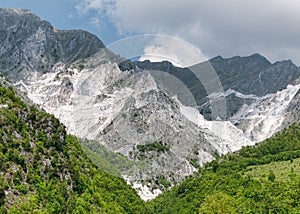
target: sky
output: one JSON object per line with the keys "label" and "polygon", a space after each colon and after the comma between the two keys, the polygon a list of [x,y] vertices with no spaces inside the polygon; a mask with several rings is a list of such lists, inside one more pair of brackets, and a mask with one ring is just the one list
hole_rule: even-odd
{"label": "sky", "polygon": [[[0,0],[0,7],[24,8],[29,9],[43,19],[48,21],[58,29],[81,29],[86,30],[98,36],[107,46],[122,39],[132,37],[136,35],[154,34],[177,38],[208,58],[220,55],[224,57],[229,57],[237,55],[246,56],[255,53],[260,53],[272,62],[280,60],[291,59],[295,64],[300,65],[300,0],[294,0],[178,0],[50,0]],[[170,55],[176,62],[179,58],[174,55],[186,54],[182,49],[181,45],[177,45],[176,40],[164,40],[164,46],[157,38],[155,43],[145,45],[143,60],[152,54],[161,55]]]}

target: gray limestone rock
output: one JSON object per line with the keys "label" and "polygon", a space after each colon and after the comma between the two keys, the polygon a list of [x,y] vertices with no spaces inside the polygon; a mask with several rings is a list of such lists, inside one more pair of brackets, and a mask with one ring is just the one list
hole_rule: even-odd
{"label": "gray limestone rock", "polygon": [[17,80],[30,78],[30,74],[34,71],[41,72],[48,72],[53,70],[54,65],[58,63],[69,64],[77,60],[86,58],[94,54],[104,47],[103,43],[95,36],[87,32],[80,30],[61,31],[56,29],[48,22],[41,19],[28,10],[18,9],[8,9],[0,8],[0,17],[1,21],[0,28],[0,68],[3,73],[13,81]]}

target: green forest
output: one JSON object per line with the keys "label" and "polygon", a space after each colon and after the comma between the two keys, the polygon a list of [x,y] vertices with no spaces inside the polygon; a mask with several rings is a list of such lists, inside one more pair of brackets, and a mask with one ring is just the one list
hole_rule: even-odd
{"label": "green forest", "polygon": [[[101,163],[97,166],[92,163],[83,150],[78,139],[67,134],[64,126],[53,116],[44,112],[37,107],[23,102],[15,93],[14,89],[1,84],[0,90],[0,213],[127,213],[164,213],[168,214],[181,213],[278,213],[300,213],[300,124],[295,124],[277,134],[271,138],[253,147],[245,147],[238,152],[219,157],[202,168],[179,184],[165,192],[153,200],[148,202],[142,201],[134,190],[122,179],[108,174],[101,170]],[[150,147],[140,147],[139,150],[156,149],[166,150],[161,144],[154,144]],[[89,149],[88,145],[83,149]],[[119,157],[120,161],[125,157]]]}
{"label": "green forest", "polygon": [[100,170],[94,165],[90,161],[83,152],[79,143],[75,137],[66,134],[65,127],[56,119],[51,115],[37,109],[36,107],[27,105],[18,98],[13,91],[12,87],[8,88],[1,85],[0,90],[0,198],[0,213],[108,213],[149,213],[146,206],[133,189],[129,186],[121,179],[110,175]]}
{"label": "green forest", "polygon": [[299,124],[295,124],[279,133],[273,137],[253,147],[245,147],[238,152],[220,157],[206,165],[204,169],[200,169],[196,175],[189,177],[179,185],[172,189],[164,193],[154,200],[150,202],[156,213],[252,213],[300,213],[300,175],[299,171],[300,167],[299,163],[300,159],[300,128]]}

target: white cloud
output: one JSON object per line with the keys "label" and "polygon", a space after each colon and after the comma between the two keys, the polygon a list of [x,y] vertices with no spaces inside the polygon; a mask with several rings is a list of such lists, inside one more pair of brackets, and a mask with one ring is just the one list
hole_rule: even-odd
{"label": "white cloud", "polygon": [[101,23],[100,19],[96,17],[91,17],[93,18],[89,18],[91,19],[89,20],[91,25],[95,27],[100,28]]}
{"label": "white cloud", "polygon": [[84,15],[86,14],[91,10],[101,10],[102,8],[102,6],[103,0],[82,0],[84,1],[80,1],[80,3],[78,3],[75,7],[77,11],[80,15]]}
{"label": "white cloud", "polygon": [[216,0],[166,0],[162,1],[158,0],[86,0],[75,7],[82,13],[86,13],[91,10],[98,11],[99,16],[104,15],[113,23],[120,33],[125,35],[139,33],[157,33],[177,36],[196,46],[211,57],[219,54],[224,56],[239,55],[247,55],[256,52],[264,54],[273,60],[287,58],[291,58],[300,65],[300,33],[299,29],[300,25],[300,1],[296,0],[282,1],[284,0],[228,0],[224,1]]}
{"label": "white cloud", "polygon": [[146,44],[143,54],[140,58],[139,61],[149,60],[153,62],[158,62],[166,60],[170,62],[174,65],[178,67],[188,67],[199,63],[208,59],[203,55],[201,51],[195,47],[194,47],[182,40],[175,37],[173,37],[160,35],[152,39],[150,44]]}
{"label": "white cloud", "polygon": [[176,54],[176,52],[172,52],[164,46],[160,46],[153,45],[145,47],[143,55],[139,58],[139,61],[151,60],[149,61],[154,62],[168,61],[172,63],[174,65],[178,67],[186,67],[178,58]]}

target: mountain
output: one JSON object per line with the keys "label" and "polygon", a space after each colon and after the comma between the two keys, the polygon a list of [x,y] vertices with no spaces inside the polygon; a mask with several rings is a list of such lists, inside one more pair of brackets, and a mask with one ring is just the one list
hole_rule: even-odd
{"label": "mountain", "polygon": [[300,106],[300,91],[298,90],[294,97],[289,104],[286,113],[287,111],[287,114],[284,119],[282,123],[281,127],[287,127],[292,124],[297,122],[300,121],[300,112],[299,114]]}
{"label": "mountain", "polygon": [[[223,119],[227,119],[236,114],[242,105],[252,103],[254,99],[251,97],[262,97],[269,94],[273,94],[284,89],[290,84],[294,85],[300,76],[300,69],[290,60],[285,60],[272,64],[264,57],[258,54],[253,54],[253,55],[245,57],[238,56],[229,58],[225,58],[218,56],[208,61],[186,68],[178,68],[167,62],[159,62],[151,63],[150,61],[138,62],[134,62],[131,68],[136,66],[141,69],[163,71],[173,75],[179,79],[188,87],[195,98],[201,113],[208,119],[216,119],[211,117],[209,108],[206,104],[208,94],[201,79],[201,75],[204,77],[204,71],[209,72],[215,72],[219,79],[226,97],[227,113]],[[126,67],[121,64],[121,69],[126,70]],[[200,78],[196,78],[199,72]]]}
{"label": "mountain", "polygon": [[[116,63],[122,59],[105,49],[100,41],[88,33],[80,31],[63,31],[54,29],[48,22],[42,21],[30,12],[25,10],[2,9],[0,15],[5,20],[15,20],[11,23],[5,21],[2,28],[10,29],[3,37],[3,41],[10,41],[11,32],[23,36],[9,42],[10,48],[2,59],[3,64],[11,65],[12,61],[21,62],[16,68],[2,67],[3,73],[12,80],[15,86],[21,90],[35,103],[48,112],[53,114],[65,125],[68,132],[78,137],[98,141],[108,149],[126,156],[129,160],[136,163],[133,168],[119,169],[120,173],[130,184],[136,188],[144,199],[150,199],[162,191],[179,182],[186,176],[192,173],[199,166],[211,160],[216,156],[237,150],[244,145],[254,144],[241,134],[237,128],[225,122],[215,125],[205,121],[197,111],[191,114],[192,109],[188,109],[161,87],[155,80],[151,73],[147,72],[121,71]],[[23,51],[30,38],[36,45],[27,45],[33,50],[41,50],[50,60],[43,61],[37,51]],[[10,57],[14,55],[12,49],[24,53],[17,59]],[[232,141],[232,133],[238,134],[240,139],[238,143]],[[216,125],[219,129],[219,135],[212,132]],[[200,118],[203,123],[195,122],[194,117]],[[222,133],[222,129],[230,130],[228,135]],[[57,53],[57,58],[52,59],[53,53]],[[59,52],[53,51],[57,47],[61,48]],[[27,60],[37,57],[35,62]],[[47,70],[40,69],[42,64]],[[27,41],[19,45],[18,41]],[[24,20],[26,20],[26,26],[22,25]],[[79,51],[84,47],[85,52]]]}
{"label": "mountain", "polygon": [[0,213],[83,213],[87,212],[92,213],[147,213],[147,209],[134,190],[121,179],[110,175],[95,166],[86,156],[82,150],[80,144],[74,136],[67,135],[64,125],[51,115],[39,109],[34,105],[22,100],[16,93],[11,84],[2,77],[0,79]]}
{"label": "mountain", "polygon": [[[206,62],[201,63],[188,68],[178,68],[167,62],[160,62],[152,63],[148,61],[140,62],[134,62],[131,67],[137,66],[139,69],[161,71],[169,73],[177,78],[187,86],[192,94],[199,111],[207,120],[214,120],[218,118],[232,122],[235,125],[251,140],[255,142],[261,141],[271,136],[278,131],[286,127],[291,123],[299,121],[299,115],[296,109],[299,105],[298,96],[300,87],[299,83],[300,77],[300,68],[295,65],[291,60],[280,61],[272,64],[264,57],[258,54],[245,57],[238,56],[229,58],[216,57]],[[172,91],[180,95],[179,100],[190,106],[192,102],[185,100],[186,94],[179,94],[176,89],[168,87]],[[208,87],[218,87],[218,83],[214,82],[206,83],[210,79],[215,79],[220,82],[222,89],[211,89]],[[214,104],[218,106],[225,106],[222,110],[213,112]],[[218,79],[212,75],[208,78],[206,73],[215,73]],[[121,69],[126,70],[126,68],[121,63]],[[222,104],[218,103],[221,99]]]}
{"label": "mountain", "polygon": [[13,85],[21,91],[40,108],[53,115],[65,126],[67,132],[81,139],[84,152],[97,166],[104,166],[107,173],[124,178],[128,184],[135,188],[144,200],[152,199],[162,192],[174,186],[206,163],[222,155],[239,150],[244,146],[253,145],[271,136],[278,131],[296,121],[299,116],[297,111],[299,90],[299,68],[290,61],[283,61],[272,64],[263,57],[257,54],[246,57],[235,57],[226,59],[217,57],[189,68],[177,68],[168,62],[154,63],[148,62],[130,62],[109,51],[96,36],[80,30],[64,31],[56,29],[27,10],[15,9],[0,9],[0,18],[5,21],[0,23],[2,48],[0,54],[0,71],[12,81]]}
{"label": "mountain", "polygon": [[[7,213],[145,213],[149,214],[154,213],[256,213],[264,212],[273,213],[296,213],[300,206],[299,189],[300,179],[299,175],[300,149],[300,144],[299,140],[300,130],[299,124],[295,124],[279,133],[275,136],[253,147],[246,147],[237,152],[220,157],[208,164],[202,169],[171,189],[163,193],[155,199],[149,202],[143,202],[124,180],[108,174],[95,166],[85,155],[94,155],[94,151],[82,151],[97,143],[85,142],[82,146],[75,137],[67,134],[64,126],[51,115],[41,110],[27,99],[1,76],[0,81],[0,166],[0,213]],[[146,150],[145,146],[140,148]]]}
{"label": "mountain", "polygon": [[30,78],[30,74],[34,71],[41,73],[52,71],[59,63],[68,64],[80,59],[84,59],[94,54],[104,47],[103,43],[95,36],[87,32],[80,30],[72,30],[70,31],[58,30],[52,27],[50,23],[41,19],[28,10],[18,9],[10,9],[0,8],[1,25],[0,26],[0,70],[12,80],[26,79]]}
{"label": "mountain", "polygon": [[[137,165],[146,164],[139,173],[135,172],[131,173],[131,169],[119,169],[126,179],[133,184],[137,182],[144,183],[148,180],[155,182],[149,186],[159,191],[164,190],[167,186],[156,185],[155,180],[162,176],[173,185],[196,170],[195,166],[202,165],[206,162],[213,159],[215,155],[219,155],[234,151],[245,145],[254,144],[241,134],[237,128],[220,120],[217,125],[203,119],[197,110],[183,106],[177,99],[171,97],[160,89],[151,75],[146,72],[141,73],[121,72],[116,64],[107,63],[91,69],[84,69],[80,71],[75,68],[69,68],[65,70],[45,74],[27,84],[22,81],[15,82],[16,86],[24,91],[30,99],[48,112],[54,114],[67,128],[67,132],[79,137],[98,141],[108,149],[126,156],[133,161],[138,161]],[[240,136],[238,143],[232,141],[232,133]],[[145,198],[151,198],[151,190],[146,193],[139,193]],[[218,125],[220,131],[219,136],[211,131]],[[148,149],[153,146],[162,147],[162,151],[158,151],[157,148]],[[231,130],[227,133],[221,133],[223,129]],[[83,64],[86,68],[90,64]],[[197,117],[201,121],[194,121]],[[160,166],[163,161],[164,167]],[[143,144],[147,149],[143,149]]]}
{"label": "mountain", "polygon": [[300,160],[300,128],[299,123],[293,125],[277,134],[271,138],[253,147],[246,147],[235,153],[226,155],[208,164],[197,174],[188,178],[171,190],[165,192],[150,202],[156,213],[297,213],[300,208],[299,198],[300,170],[299,164]]}

